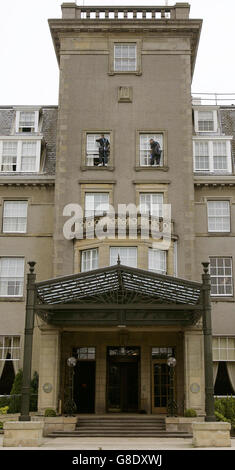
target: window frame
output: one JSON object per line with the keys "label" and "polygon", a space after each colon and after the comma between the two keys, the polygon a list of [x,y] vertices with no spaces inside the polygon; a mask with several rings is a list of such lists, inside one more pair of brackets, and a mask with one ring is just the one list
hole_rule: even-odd
{"label": "window frame", "polygon": [[[138,248],[137,246],[129,245],[130,246],[122,245],[115,245],[109,247],[109,265],[112,266],[116,265],[117,263],[118,255],[120,258],[120,264],[124,264],[125,266],[128,266],[136,268],[138,267]],[[136,256],[136,260],[135,266],[129,264],[125,264],[122,261],[122,256],[119,252],[120,250],[124,250],[125,249],[130,249],[135,250]],[[112,258],[111,251],[114,249],[118,250],[117,254],[117,258],[113,264],[112,263]]]}
{"label": "window frame", "polygon": [[[161,250],[153,248],[148,248],[148,270],[151,272],[153,272],[164,275],[167,275],[167,251],[165,250]],[[152,253],[159,253],[164,255],[164,264],[165,268],[164,270],[160,269],[156,269],[150,268],[150,254],[154,254]],[[160,265],[161,263],[162,259],[161,261],[160,259]]]}
{"label": "window frame", "polygon": [[[21,351],[21,336],[19,335],[0,335],[0,339],[2,339],[2,344],[0,341],[0,361],[20,361]],[[11,354],[11,358],[7,359],[9,358],[4,357],[4,351],[10,348]],[[11,341],[11,345],[9,346],[5,346],[5,344],[6,338],[10,338]],[[14,341],[15,337],[19,342],[19,346],[14,346]],[[19,357],[12,357],[12,352],[14,353],[15,351],[19,353],[18,354]]]}
{"label": "window frame", "polygon": [[[167,162],[167,131],[163,129],[147,130],[142,130],[138,129],[137,131],[136,129],[136,171],[141,171],[145,170],[149,171],[153,170],[154,171],[168,171]],[[162,164],[157,166],[158,165],[141,165],[141,136],[144,135],[148,136],[148,139],[152,138],[154,135],[157,139],[158,134],[162,136],[162,146],[161,144],[162,155],[161,153]]]}
{"label": "window frame", "polygon": [[[142,40],[140,39],[135,39],[124,38],[120,39],[111,39],[109,42],[109,69],[108,74],[111,75],[118,75],[116,74],[123,75],[141,75],[142,73],[142,62],[141,58]],[[136,46],[136,70],[131,71],[123,71],[115,70],[115,64],[114,60],[115,60],[114,54],[115,46],[121,44],[119,45],[124,45],[135,44]]]}
{"label": "window frame", "polygon": [[[209,267],[210,275],[211,280],[215,278],[227,278],[231,279],[231,290],[232,292],[228,294],[224,293],[221,294],[217,293],[212,293],[212,288],[213,286],[212,281],[211,284],[211,290],[210,294],[212,298],[232,298],[234,294],[234,290],[233,269],[233,260],[232,256],[210,256],[209,259],[210,263]],[[212,258],[218,260],[224,260],[229,259],[231,262],[229,267],[231,270],[231,275],[226,276],[218,273],[215,275],[211,273],[211,260]],[[218,282],[215,284],[217,289],[218,291],[219,286]],[[223,265],[221,268],[225,269],[226,267],[223,261]],[[217,264],[217,260],[216,262],[216,269],[219,269],[219,266]]]}
{"label": "window frame", "polygon": [[[139,204],[140,212],[141,214],[145,214],[147,212],[142,212],[142,210],[141,206],[145,204],[148,205],[148,202],[147,204],[141,201],[142,196],[146,196],[145,197],[149,196],[150,198],[149,211],[146,211],[150,214],[148,215],[154,215],[157,217],[161,217],[163,216],[162,211],[162,207],[161,207],[164,203],[164,192],[157,191],[155,192],[148,192],[140,191],[139,194]],[[158,214],[153,214],[153,207],[155,203],[153,203],[152,198],[153,200],[153,196],[160,196],[162,197],[162,201],[161,203],[157,203],[158,205]]]}
{"label": "window frame", "polygon": [[[208,233],[230,233],[231,231],[231,201],[227,199],[207,199],[207,217]],[[213,203],[221,203],[219,202],[226,203],[227,203],[228,213],[228,214],[224,216],[225,215],[219,216],[221,215],[210,216],[209,213],[209,205]],[[220,218],[226,218],[227,217],[229,222],[229,226],[228,230],[219,230],[218,228],[214,229],[214,230],[210,228],[210,218],[215,218],[213,219]]]}
{"label": "window frame", "polygon": [[[221,336],[217,335],[219,336],[213,336],[212,341],[213,361],[216,362],[235,362],[235,337],[233,336]],[[234,351],[234,359],[230,359],[229,356],[229,352],[230,350]],[[221,347],[220,344],[221,340],[226,340],[226,349],[225,347]],[[221,355],[221,350],[226,351],[226,358],[222,358]],[[234,348],[229,347],[229,340],[233,340],[234,344]],[[215,348],[216,339],[218,342],[218,346],[216,347]]]}
{"label": "window frame", "polygon": [[[89,170],[102,171],[106,170],[111,171],[114,169],[114,148],[113,135],[113,131],[109,129],[84,129],[82,132],[82,151],[81,166],[81,170]],[[108,138],[110,145],[110,152],[107,166],[102,166],[88,165],[87,158],[87,136],[90,135],[100,136],[102,134],[109,137]]]}
{"label": "window frame", "polygon": [[[193,170],[195,174],[216,174],[220,175],[227,174],[232,174],[232,157],[231,144],[232,136],[227,136],[225,137],[213,138],[209,139],[208,137],[204,138],[205,137],[199,137],[193,138],[193,166],[194,170]],[[226,147],[226,155],[220,155],[226,157],[227,169],[216,169],[214,163],[214,158],[218,156],[214,152],[214,143],[224,143]],[[208,157],[208,169],[203,168],[199,169],[196,168],[196,157],[199,157],[196,154],[196,145],[201,143],[207,143],[208,147],[208,155],[203,158]]]}
{"label": "window frame", "polygon": [[[217,133],[218,131],[218,113],[217,109],[214,108],[212,109],[208,107],[204,108],[203,106],[203,109],[194,109],[194,128],[196,133],[204,133],[208,134],[213,133]],[[199,120],[200,114],[201,113],[205,113],[208,112],[212,112],[213,114],[213,130],[199,130],[199,124],[200,118]]]}
{"label": "window frame", "polygon": [[[16,133],[23,134],[34,133],[38,132],[39,124],[39,110],[31,109],[25,109],[21,108],[23,109],[16,110],[15,130]],[[34,113],[34,125],[30,127],[28,126],[20,126],[20,119],[21,113],[27,113],[31,114]],[[27,128],[27,127],[32,130],[29,131],[24,131],[20,129]]]}
{"label": "window frame", "polygon": [[[2,218],[2,233],[9,233],[7,234],[14,233],[27,233],[28,214],[28,200],[12,199],[4,199],[3,203]],[[5,230],[4,227],[4,219],[8,218],[9,219],[14,217],[8,217],[4,216],[5,206],[8,203],[21,203],[26,205],[26,217],[23,218],[27,219],[25,221],[25,229],[23,230]],[[19,218],[21,217],[16,217]],[[16,218],[15,216],[14,218]]]}
{"label": "window frame", "polygon": [[[108,191],[103,190],[100,188],[101,190],[99,191],[94,191],[90,190],[90,191],[85,190],[84,197],[84,216],[85,218],[94,217],[103,217],[103,216],[106,211],[104,210],[102,214],[100,213],[97,214],[95,213],[96,209],[94,209],[93,214],[87,215],[87,211],[88,211],[86,207],[87,201],[86,203],[87,197],[88,196],[94,196],[94,198],[95,200],[95,196],[101,195],[107,195],[108,197],[108,202],[109,206],[111,204],[110,199],[110,192]],[[95,208],[95,205],[94,206]]]}
{"label": "window frame", "polygon": [[[80,257],[81,262],[80,265],[80,271],[83,272],[88,272],[92,270],[98,269],[99,265],[99,250],[96,246],[95,248],[93,248],[81,250]],[[89,259],[90,269],[83,269],[85,262],[84,257],[88,252],[92,254],[90,261]],[[92,266],[93,262],[93,252],[96,252],[96,256],[97,266],[95,267]]]}
{"label": "window frame", "polygon": [[[24,293],[24,286],[25,266],[25,258],[21,256],[1,256],[0,259],[0,298],[14,298],[19,299],[23,297]],[[12,260],[12,259],[23,260],[22,267],[23,267],[23,271],[21,276],[6,276],[6,273],[3,277],[1,274],[2,270],[1,263],[3,259],[7,259]],[[10,294],[6,293],[2,294],[1,291],[1,286],[2,280],[11,278],[15,281],[19,280],[20,283],[19,288],[20,293],[18,294]],[[8,290],[9,289],[9,285],[8,284],[7,289]]]}
{"label": "window frame", "polygon": [[[24,134],[21,139],[19,136],[1,136],[0,141],[0,174],[8,174],[25,173],[29,174],[31,173],[35,174],[40,172],[41,151],[42,143],[42,136],[27,136]],[[17,143],[16,150],[16,165],[15,163],[16,169],[14,170],[2,170],[3,159],[4,155],[3,156],[4,143],[12,143]],[[23,150],[23,143],[35,143],[35,170],[26,171],[28,170],[22,170]]]}

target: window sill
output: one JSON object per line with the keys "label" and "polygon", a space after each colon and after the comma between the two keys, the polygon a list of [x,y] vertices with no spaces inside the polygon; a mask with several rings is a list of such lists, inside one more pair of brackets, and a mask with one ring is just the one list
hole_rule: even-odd
{"label": "window sill", "polygon": [[140,76],[142,75],[142,71],[112,71],[108,72],[109,77],[110,76],[119,75],[133,75]]}
{"label": "window sill", "polygon": [[91,171],[91,170],[95,171],[114,171],[114,167],[112,166],[99,166],[101,167],[95,166],[81,166],[81,171],[88,171],[86,170]]}
{"label": "window sill", "polygon": [[10,297],[6,296],[8,297],[0,297],[0,302],[23,302],[25,301],[25,297],[21,296],[23,297],[18,296],[20,297],[12,297],[8,296]]}
{"label": "window sill", "polygon": [[211,302],[235,302],[235,299],[232,295],[231,297],[227,296],[215,297],[217,296],[211,296]]}
{"label": "window sill", "polygon": [[157,166],[151,165],[153,166],[136,166],[135,169],[137,171],[147,170],[148,171],[165,171],[165,172],[169,170],[169,167],[167,166]]}

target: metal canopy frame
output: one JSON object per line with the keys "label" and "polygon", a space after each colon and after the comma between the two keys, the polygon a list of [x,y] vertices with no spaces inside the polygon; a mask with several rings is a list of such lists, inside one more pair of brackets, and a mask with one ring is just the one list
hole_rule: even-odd
{"label": "metal canopy frame", "polygon": [[150,325],[158,324],[167,325],[191,325],[196,323],[202,314],[202,284],[200,283],[177,278],[122,265],[119,260],[117,265],[40,282],[35,283],[36,295],[35,310],[46,322],[56,324],[94,324],[98,325],[117,324]]}

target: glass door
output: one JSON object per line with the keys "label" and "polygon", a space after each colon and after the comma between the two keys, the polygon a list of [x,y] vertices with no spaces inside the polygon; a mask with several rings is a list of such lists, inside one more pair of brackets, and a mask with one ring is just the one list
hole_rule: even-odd
{"label": "glass door", "polygon": [[167,413],[167,407],[168,401],[170,397],[170,369],[167,363],[166,359],[152,360],[152,413]]}

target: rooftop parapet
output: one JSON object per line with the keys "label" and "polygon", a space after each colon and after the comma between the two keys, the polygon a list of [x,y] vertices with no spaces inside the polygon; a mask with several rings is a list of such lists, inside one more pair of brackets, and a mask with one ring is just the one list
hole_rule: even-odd
{"label": "rooftop parapet", "polygon": [[190,6],[188,3],[177,3],[173,6],[145,6],[147,5],[132,7],[134,6],[81,6],[74,3],[64,3],[61,5],[62,13],[62,19],[76,19],[89,21],[90,20],[106,20],[110,21],[115,20],[122,21],[151,20],[153,21],[161,19],[166,20],[184,20],[189,18]]}

